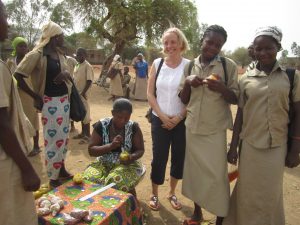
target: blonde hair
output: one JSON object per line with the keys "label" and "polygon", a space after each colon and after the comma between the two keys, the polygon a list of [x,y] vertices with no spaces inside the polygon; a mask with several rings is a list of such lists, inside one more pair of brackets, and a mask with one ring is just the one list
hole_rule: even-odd
{"label": "blonde hair", "polygon": [[[162,38],[162,42],[163,42],[165,35],[169,33],[174,33],[178,38],[179,42],[181,46],[181,53],[183,53],[190,49],[189,46],[187,39],[183,32],[179,29],[175,27],[171,27],[169,28],[163,33]],[[164,48],[162,52],[165,54],[164,50]]]}

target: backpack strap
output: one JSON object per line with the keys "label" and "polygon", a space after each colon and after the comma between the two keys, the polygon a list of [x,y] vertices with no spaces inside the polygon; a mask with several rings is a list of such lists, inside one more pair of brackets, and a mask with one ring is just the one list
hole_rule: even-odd
{"label": "backpack strap", "polygon": [[295,69],[289,68],[287,68],[286,71],[285,71],[289,79],[290,85],[289,97],[290,103],[294,102],[292,100],[292,92],[294,85],[294,79],[295,73]]}
{"label": "backpack strap", "polygon": [[157,97],[156,92],[156,88],[157,90],[156,85],[157,79],[159,74],[164,61],[164,58],[161,58],[161,60],[159,64],[158,68],[156,72],[155,81],[154,86],[155,84],[155,89],[154,93],[155,97]]}
{"label": "backpack strap", "polygon": [[225,82],[226,87],[228,82],[228,77],[226,63],[226,59],[225,58],[221,56],[220,58],[224,72]]}
{"label": "backpack strap", "polygon": [[191,72],[194,65],[194,60],[191,60],[188,67],[188,75],[191,75]]}

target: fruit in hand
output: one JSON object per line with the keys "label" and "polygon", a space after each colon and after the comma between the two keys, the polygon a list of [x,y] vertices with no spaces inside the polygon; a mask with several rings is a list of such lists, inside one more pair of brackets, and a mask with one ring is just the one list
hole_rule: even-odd
{"label": "fruit in hand", "polygon": [[213,73],[206,78],[206,79],[215,80],[220,80],[220,77],[216,74]]}
{"label": "fruit in hand", "polygon": [[83,177],[81,173],[76,173],[78,174],[75,174],[73,178],[73,182],[76,184],[80,184],[83,183]]}
{"label": "fruit in hand", "polygon": [[126,151],[122,151],[122,153],[120,155],[120,159],[121,161],[125,161],[129,160],[129,153]]}

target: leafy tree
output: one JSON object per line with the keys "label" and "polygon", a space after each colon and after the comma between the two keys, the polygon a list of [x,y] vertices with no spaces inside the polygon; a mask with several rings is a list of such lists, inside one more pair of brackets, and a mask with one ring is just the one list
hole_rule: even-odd
{"label": "leafy tree", "polygon": [[237,64],[242,66],[242,68],[243,68],[251,62],[251,58],[249,57],[247,48],[243,47],[238,47],[240,48],[235,49],[229,57],[234,60]]}
{"label": "leafy tree", "polygon": [[68,31],[72,31],[73,29],[73,17],[69,10],[66,10],[67,6],[68,6],[66,2],[64,1],[60,3],[59,3],[54,7],[51,15],[50,18],[52,21],[60,25],[64,30]]}
{"label": "leafy tree", "polygon": [[94,37],[85,32],[81,32],[79,33],[74,33],[68,36],[65,36],[65,46],[70,49],[74,51],[79,47],[85,48],[88,49],[93,49],[97,48],[97,38]]}
{"label": "leafy tree", "polygon": [[50,18],[55,22],[59,24],[63,29],[71,30],[73,26],[72,17],[70,13],[65,10],[65,3],[60,3],[56,5],[50,0],[11,0],[6,5],[7,12],[9,17],[9,21],[14,32],[14,36],[11,37],[13,38],[16,36],[23,36],[28,40],[29,46],[33,46],[39,37],[41,31],[42,25],[46,23]]}
{"label": "leafy tree", "polygon": [[82,0],[67,0],[71,7],[69,8],[74,10],[84,18],[87,25],[86,28],[88,32],[99,37],[107,40],[114,45],[111,55],[107,59],[102,72],[107,70],[114,55],[117,54],[121,54],[125,47],[138,41],[145,42],[146,46],[151,47],[155,46],[158,44],[164,30],[169,27],[171,22],[182,29],[186,34],[191,43],[198,43],[197,37],[199,37],[199,31],[200,29],[197,20],[197,11],[192,1],[188,0],[107,0],[92,0],[88,1]]}
{"label": "leafy tree", "polygon": [[291,46],[292,53],[298,57],[300,57],[300,46],[298,46],[296,42],[293,42]]}
{"label": "leafy tree", "polygon": [[6,3],[6,9],[9,16],[9,20],[11,23],[11,25],[17,34],[17,35],[25,37],[28,41],[28,42],[31,47],[39,37],[40,31],[41,26],[49,19],[53,6],[52,2],[47,0],[14,0]]}

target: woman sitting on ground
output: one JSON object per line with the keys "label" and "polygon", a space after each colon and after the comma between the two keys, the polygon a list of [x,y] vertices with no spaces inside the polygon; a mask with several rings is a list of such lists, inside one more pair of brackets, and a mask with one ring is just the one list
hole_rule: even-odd
{"label": "woman sitting on ground", "polygon": [[[84,173],[84,178],[94,182],[106,185],[113,182],[116,183],[116,188],[126,192],[130,192],[135,195],[134,187],[136,186],[143,174],[143,166],[138,160],[144,155],[144,144],[142,132],[138,124],[130,120],[130,117],[132,113],[132,105],[130,101],[121,97],[120,99],[114,100],[112,112],[112,118],[106,118],[99,121],[93,125],[94,129],[90,141],[88,149],[91,156],[97,157],[96,161],[90,164]],[[122,151],[126,151],[128,154],[124,156]]]}

